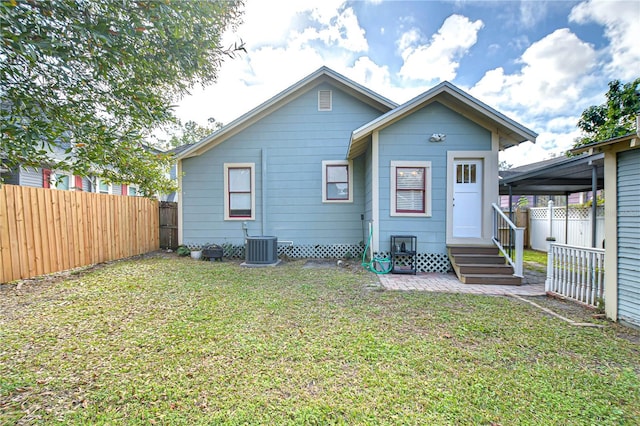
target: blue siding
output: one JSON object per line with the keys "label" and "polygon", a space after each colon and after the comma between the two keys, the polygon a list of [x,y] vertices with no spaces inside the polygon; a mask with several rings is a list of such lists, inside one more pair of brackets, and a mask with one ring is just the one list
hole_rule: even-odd
{"label": "blue siding", "polygon": [[40,168],[35,169],[31,168],[20,168],[19,179],[19,185],[24,186],[43,188],[43,178],[42,169]]}
{"label": "blue siding", "polygon": [[[439,103],[435,102],[382,130],[379,137],[380,170],[379,174],[380,206],[380,251],[389,250],[390,236],[396,234],[417,236],[419,253],[446,254],[446,206],[447,184],[446,179],[448,151],[491,150],[491,133],[485,129]],[[390,169],[391,161],[431,161],[432,192],[431,196],[432,216],[427,218],[413,217],[391,217],[390,212]],[[437,143],[429,142],[429,137],[434,133],[446,133],[446,141]]]}
{"label": "blue siding", "polygon": [[[293,241],[296,245],[319,244],[354,244],[362,241],[362,224],[361,219],[365,206],[365,158],[361,157],[353,161],[353,203],[322,203],[322,161],[345,159],[351,132],[356,128],[380,115],[379,111],[324,82],[293,100],[236,135],[197,157],[183,160],[182,169],[183,243],[188,244],[203,244],[209,242],[239,244],[243,242],[242,221],[224,221],[224,206],[223,169],[224,163],[255,163],[256,216],[254,221],[248,221],[249,235],[276,235],[280,241]],[[333,111],[318,112],[317,107],[317,90],[329,89],[333,91]]]}
{"label": "blue siding", "polygon": [[640,266],[640,174],[637,169],[640,162],[640,149],[629,150],[617,154],[617,231],[618,309],[618,318],[640,327],[640,278],[637,273]]}

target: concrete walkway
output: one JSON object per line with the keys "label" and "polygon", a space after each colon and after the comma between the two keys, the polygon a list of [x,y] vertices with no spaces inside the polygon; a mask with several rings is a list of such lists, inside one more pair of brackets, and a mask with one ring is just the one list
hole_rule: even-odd
{"label": "concrete walkway", "polygon": [[381,284],[386,290],[413,291],[442,292],[447,293],[461,293],[491,295],[506,295],[533,296],[545,295],[544,284],[545,275],[534,271],[525,271],[525,276],[522,286],[464,284],[459,281],[454,273],[419,273],[415,275],[387,274],[378,276]]}

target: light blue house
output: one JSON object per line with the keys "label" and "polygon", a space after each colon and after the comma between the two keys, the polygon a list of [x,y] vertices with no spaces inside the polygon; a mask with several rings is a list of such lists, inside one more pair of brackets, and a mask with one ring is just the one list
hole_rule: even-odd
{"label": "light blue house", "polygon": [[418,269],[425,271],[445,271],[450,269],[447,247],[454,245],[492,245],[492,203],[498,202],[498,151],[525,141],[535,141],[535,133],[475,99],[448,82],[444,82],[401,106],[323,66],[299,82],[177,155],[180,192],[179,203],[180,243],[194,246],[210,243],[244,245],[243,222],[247,225],[249,235],[277,235],[281,251],[292,257],[336,257],[359,254],[369,239],[375,252],[388,253],[391,235],[413,235],[417,237]]}

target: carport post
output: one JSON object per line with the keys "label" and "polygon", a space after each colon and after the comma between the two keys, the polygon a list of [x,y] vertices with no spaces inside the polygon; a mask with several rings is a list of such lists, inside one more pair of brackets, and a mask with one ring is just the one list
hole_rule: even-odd
{"label": "carport post", "polygon": [[597,210],[597,196],[596,198],[597,190],[597,165],[593,161],[589,161],[592,166],[592,205],[591,214],[592,236],[592,248],[596,248],[596,232],[597,222],[596,218]]}
{"label": "carport post", "polygon": [[569,193],[565,191],[565,244],[569,244],[568,238],[568,234],[569,214]]}
{"label": "carport post", "polygon": [[513,209],[512,204],[513,206],[512,199],[512,186],[510,185],[508,185],[509,193],[509,218],[512,222],[514,221],[513,214]]}

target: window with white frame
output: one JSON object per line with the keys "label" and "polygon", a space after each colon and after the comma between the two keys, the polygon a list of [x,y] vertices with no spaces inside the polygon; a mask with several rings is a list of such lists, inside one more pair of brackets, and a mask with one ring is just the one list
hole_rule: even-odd
{"label": "window with white frame", "polygon": [[322,178],[323,186],[322,190],[323,202],[328,203],[353,202],[353,180],[352,163],[347,160],[336,160],[334,161],[322,161]]}
{"label": "window with white frame", "polygon": [[137,185],[136,185],[131,184],[127,185],[127,194],[125,195],[132,196],[142,196],[142,194]]}
{"label": "window with white frame", "polygon": [[391,181],[390,190],[391,216],[404,216],[427,217],[431,216],[431,162],[427,161],[415,162],[417,161],[392,161],[390,173]]}
{"label": "window with white frame", "polygon": [[51,181],[51,188],[62,190],[68,190],[72,189],[73,185],[73,181],[71,176],[67,174],[59,172],[51,173],[50,179]]}
{"label": "window with white frame", "polygon": [[109,183],[104,179],[97,177],[96,178],[96,188],[95,192],[105,194],[111,194],[113,193],[112,189],[112,185]]}
{"label": "window with white frame", "polygon": [[255,163],[225,163],[224,168],[225,208],[225,220],[238,220],[255,219]]}

